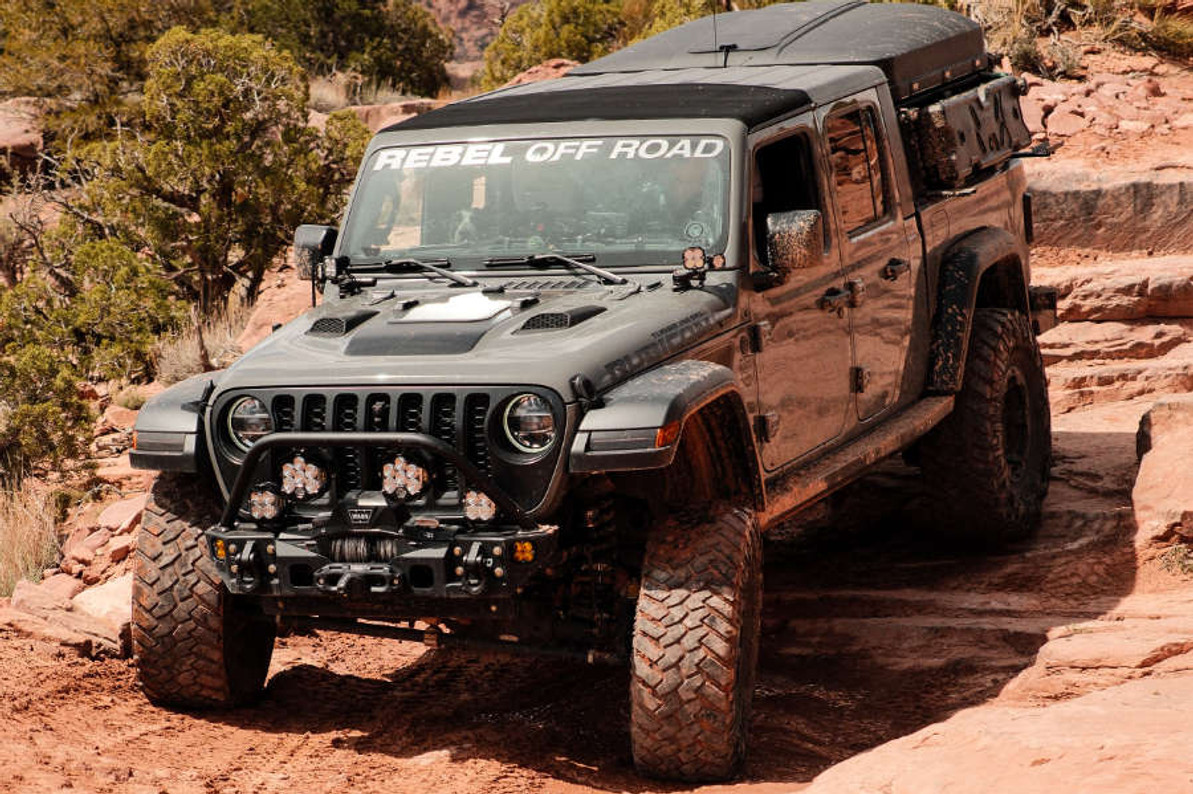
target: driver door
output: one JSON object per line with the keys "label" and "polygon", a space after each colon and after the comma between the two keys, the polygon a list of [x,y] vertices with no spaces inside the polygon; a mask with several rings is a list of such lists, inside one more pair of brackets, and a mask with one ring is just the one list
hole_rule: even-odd
{"label": "driver door", "polygon": [[755,150],[752,164],[751,269],[755,273],[767,270],[766,218],[769,213],[814,209],[822,212],[825,241],[823,259],[801,270],[792,271],[784,283],[765,289],[756,289],[752,296],[758,409],[756,434],[766,470],[776,470],[841,436],[851,409],[850,371],[851,363],[850,327],[846,310],[822,308],[822,297],[840,289],[843,273],[833,233],[834,223],[824,198],[828,194],[812,128],[796,126],[763,143]]}

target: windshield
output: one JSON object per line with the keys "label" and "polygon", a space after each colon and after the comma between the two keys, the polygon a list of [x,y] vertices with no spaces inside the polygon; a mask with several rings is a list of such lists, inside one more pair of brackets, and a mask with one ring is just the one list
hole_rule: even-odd
{"label": "windshield", "polygon": [[486,259],[547,253],[594,254],[601,265],[677,265],[685,247],[701,246],[711,253],[724,251],[729,190],[729,148],[723,138],[712,136],[658,136],[526,140],[385,148],[375,152],[368,161],[349,213],[340,252],[359,262],[405,257],[425,259],[449,258],[456,267],[482,267]]}

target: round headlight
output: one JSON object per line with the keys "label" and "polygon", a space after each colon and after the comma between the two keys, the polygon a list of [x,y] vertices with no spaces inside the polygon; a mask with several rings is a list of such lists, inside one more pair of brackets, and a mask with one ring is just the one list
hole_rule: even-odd
{"label": "round headlight", "polygon": [[533,394],[522,394],[511,400],[504,413],[504,427],[507,438],[516,450],[526,453],[537,453],[551,447],[556,435],[555,417],[548,402],[540,396]]}
{"label": "round headlight", "polygon": [[273,420],[265,404],[255,397],[242,397],[235,402],[228,413],[228,427],[232,440],[243,450],[247,450],[259,439],[273,432]]}

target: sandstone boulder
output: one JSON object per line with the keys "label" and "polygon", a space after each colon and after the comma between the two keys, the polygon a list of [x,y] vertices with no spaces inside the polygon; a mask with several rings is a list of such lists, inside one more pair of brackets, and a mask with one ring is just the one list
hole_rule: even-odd
{"label": "sandstone boulder", "polygon": [[97,527],[108,531],[113,534],[121,534],[128,533],[139,524],[147,499],[147,494],[141,494],[114,503],[105,508],[96,520]]}
{"label": "sandstone boulder", "polygon": [[7,171],[21,172],[33,169],[40,155],[43,142],[39,121],[41,114],[41,104],[39,100],[28,98],[15,98],[0,103],[0,175]]}
{"label": "sandstone boulder", "polygon": [[558,78],[563,76],[580,64],[576,61],[563,58],[552,58],[532,67],[517,75],[504,85],[508,87]]}
{"label": "sandstone boulder", "polygon": [[76,611],[104,622],[111,626],[123,647],[127,648],[130,634],[132,590],[132,574],[130,573],[94,587],[84,590],[73,598],[71,603]]}
{"label": "sandstone boulder", "polygon": [[38,637],[70,647],[87,656],[105,655],[126,656],[130,647],[127,641],[127,632],[109,621],[76,609],[75,602],[27,581],[17,582],[9,608],[0,610],[0,624],[22,634]]}
{"label": "sandstone boulder", "polygon": [[350,108],[370,130],[374,133],[385,127],[399,122],[416,115],[441,107],[445,102],[433,99],[415,99],[394,103],[354,106]]}
{"label": "sandstone boulder", "polygon": [[57,601],[68,601],[84,589],[84,585],[79,579],[64,573],[55,573],[41,582],[38,586],[40,590],[44,591]]}
{"label": "sandstone boulder", "polygon": [[311,308],[311,282],[300,280],[292,269],[287,269],[267,278],[245,328],[236,341],[241,351],[245,352],[269,336],[276,324],[284,324]]}
{"label": "sandstone boulder", "polygon": [[1179,325],[1132,324],[1117,322],[1064,322],[1039,336],[1039,343],[1045,364],[1051,365],[1062,361],[1157,358],[1188,340],[1185,329]]}
{"label": "sandstone boulder", "polygon": [[1142,451],[1139,472],[1131,495],[1137,524],[1136,552],[1148,558],[1175,541],[1193,537],[1193,471],[1188,466],[1189,450],[1193,449],[1193,396],[1184,395],[1163,400],[1142,418],[1137,439],[1137,451]]}
{"label": "sandstone boulder", "polygon": [[1059,307],[1059,318],[1065,322],[1084,320],[1135,320],[1147,317],[1148,281],[1146,276],[1124,275],[1117,277],[1105,278],[1079,286],[1069,293]]}

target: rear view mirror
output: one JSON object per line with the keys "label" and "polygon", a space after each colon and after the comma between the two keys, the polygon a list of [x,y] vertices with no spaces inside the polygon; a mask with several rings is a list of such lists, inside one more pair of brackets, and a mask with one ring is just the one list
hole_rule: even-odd
{"label": "rear view mirror", "polygon": [[294,257],[298,275],[302,280],[317,280],[321,271],[321,265],[324,259],[333,252],[337,236],[337,229],[328,226],[305,224],[297,228],[294,235]]}
{"label": "rear view mirror", "polygon": [[755,286],[764,289],[784,283],[792,271],[813,267],[822,261],[824,252],[823,219],[819,210],[798,210],[786,212],[772,213],[766,216],[768,269],[755,275]]}

